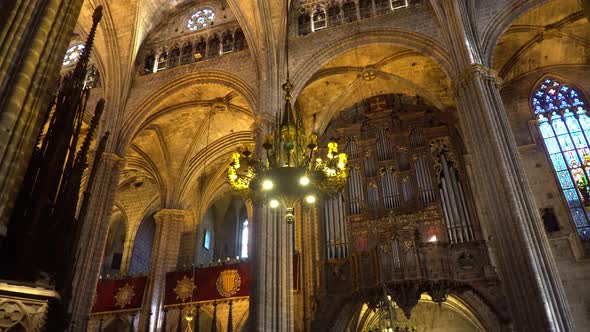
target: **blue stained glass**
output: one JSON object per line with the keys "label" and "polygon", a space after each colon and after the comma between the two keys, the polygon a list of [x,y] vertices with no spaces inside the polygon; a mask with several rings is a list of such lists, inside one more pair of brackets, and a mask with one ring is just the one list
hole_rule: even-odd
{"label": "blue stained glass", "polygon": [[558,93],[557,97],[560,101],[565,99],[565,97],[562,93]]}
{"label": "blue stained glass", "polygon": [[535,95],[538,97],[542,97],[544,94],[544,92],[542,91],[537,91]]}
{"label": "blue stained glass", "polygon": [[562,150],[567,151],[572,150],[575,148],[571,139],[569,135],[565,134],[566,135],[562,135],[558,136],[558,139],[561,146]]}
{"label": "blue stained glass", "polygon": [[569,105],[565,100],[562,100],[560,103],[560,109],[571,107],[570,103]]}
{"label": "blue stained glass", "polygon": [[561,171],[567,169],[567,166],[561,153],[558,153],[551,155],[551,160],[552,158],[553,165],[556,171]]}
{"label": "blue stained glass", "polygon": [[548,84],[552,82],[552,79],[547,79],[543,82],[546,84]]}
{"label": "blue stained glass", "polygon": [[580,100],[577,98],[575,98],[572,104],[573,106],[577,106],[584,105],[584,103]]}
{"label": "blue stained glass", "polygon": [[573,98],[578,97],[578,94],[575,90],[571,90],[570,93],[570,98]]}
{"label": "blue stained glass", "polygon": [[563,172],[558,172],[558,178],[561,185],[562,189],[568,189],[573,188],[573,183],[570,175],[568,171],[561,171]]}
{"label": "blue stained glass", "polygon": [[551,111],[559,109],[554,105],[555,104],[549,103],[546,105],[547,111]]}
{"label": "blue stained glass", "polygon": [[538,99],[537,98],[533,98],[533,105],[540,105],[540,103]]}
{"label": "blue stained glass", "polygon": [[587,146],[586,141],[582,133],[582,132],[578,131],[580,132],[575,132],[570,135],[572,135],[572,139],[577,149],[582,148],[583,148]]}
{"label": "blue stained glass", "polygon": [[580,202],[577,193],[575,189],[567,189],[569,190],[564,190],[564,192],[566,199],[568,207],[572,208],[581,207],[581,203]]}
{"label": "blue stained glass", "polygon": [[537,114],[542,113],[545,111],[539,106],[535,106],[535,110],[534,113]]}
{"label": "blue stained glass", "polygon": [[553,129],[552,128],[550,124],[546,121],[541,123],[540,124],[539,126],[542,136],[545,138],[553,137],[554,135]]}
{"label": "blue stained glass", "polygon": [[566,111],[564,114],[566,125],[570,132],[574,132],[581,131],[581,129],[578,121],[573,115],[570,111]]}
{"label": "blue stained glass", "polygon": [[558,115],[554,113],[552,117],[553,123],[552,122],[556,135],[558,135],[567,134],[568,132],[566,127],[564,123]]}
{"label": "blue stained glass", "polygon": [[552,99],[553,99],[550,95],[546,95],[545,98],[545,102],[547,103],[551,103]]}
{"label": "blue stained glass", "polygon": [[582,108],[578,108],[578,115],[579,121],[581,125],[584,130],[590,129],[590,117],[588,117],[588,116]]}
{"label": "blue stained glass", "polygon": [[558,86],[560,83],[557,81],[553,81],[553,86]]}
{"label": "blue stained glass", "polygon": [[563,152],[566,163],[570,168],[575,168],[580,166],[580,161],[575,151],[571,150],[567,151],[565,151]]}
{"label": "blue stained glass", "polygon": [[569,89],[569,87],[565,85],[563,85],[560,90],[560,91],[565,92],[567,92]]}
{"label": "blue stained glass", "polygon": [[551,138],[547,138],[545,141],[549,154],[560,153],[561,151],[556,139],[553,137],[549,137]]}
{"label": "blue stained glass", "polygon": [[583,209],[579,208],[575,208],[571,209],[573,219],[576,226],[576,228],[584,228],[588,226],[588,223],[585,216],[584,211]]}

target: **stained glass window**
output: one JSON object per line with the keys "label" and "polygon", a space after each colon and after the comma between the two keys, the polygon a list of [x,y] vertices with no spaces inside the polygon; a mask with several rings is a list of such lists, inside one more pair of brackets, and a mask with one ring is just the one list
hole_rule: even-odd
{"label": "stained glass window", "polygon": [[539,124],[539,128],[556,175],[572,217],[575,226],[580,236],[585,239],[590,239],[590,189],[588,177],[590,170],[590,153],[588,141],[590,137],[590,119],[585,108],[585,102],[578,92],[570,86],[554,79],[547,78],[541,83],[532,98],[532,107]]}
{"label": "stained glass window", "polygon": [[84,50],[85,46],[83,44],[79,44],[71,47],[67,50],[63,60],[63,66],[67,66],[75,64],[80,58],[83,50]]}
{"label": "stained glass window", "polygon": [[187,24],[187,28],[192,31],[203,29],[211,25],[213,22],[215,15],[213,9],[207,8],[199,10],[190,17]]}
{"label": "stained glass window", "polygon": [[241,243],[241,250],[240,257],[245,258],[249,257],[248,256],[248,244],[249,232],[248,221],[247,219],[243,222],[242,226]]}

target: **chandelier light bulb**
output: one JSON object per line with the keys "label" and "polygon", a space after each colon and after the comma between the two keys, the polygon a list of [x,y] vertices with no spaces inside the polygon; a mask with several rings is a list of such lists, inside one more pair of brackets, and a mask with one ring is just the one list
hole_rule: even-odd
{"label": "chandelier light bulb", "polygon": [[302,186],[306,186],[310,183],[310,179],[306,176],[302,176],[304,177],[301,177],[299,182]]}
{"label": "chandelier light bulb", "polygon": [[269,206],[274,209],[274,208],[278,208],[279,204],[278,200],[274,199],[272,199],[271,201],[270,199]]}
{"label": "chandelier light bulb", "polygon": [[430,242],[437,242],[438,240],[437,241],[437,237],[438,236],[434,235],[427,241]]}
{"label": "chandelier light bulb", "polygon": [[274,185],[272,181],[267,179],[263,181],[262,186],[263,190],[265,190],[267,191],[272,189]]}
{"label": "chandelier light bulb", "polygon": [[316,197],[312,195],[309,195],[305,197],[305,201],[310,204],[312,204],[316,202]]}

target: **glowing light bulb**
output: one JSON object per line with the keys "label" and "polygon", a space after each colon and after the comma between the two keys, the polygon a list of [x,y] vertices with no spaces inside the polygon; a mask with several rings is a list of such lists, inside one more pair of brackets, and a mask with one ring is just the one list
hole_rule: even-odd
{"label": "glowing light bulb", "polygon": [[309,195],[305,197],[305,201],[310,204],[312,204],[316,202],[316,197],[312,195]]}
{"label": "glowing light bulb", "polygon": [[434,235],[427,241],[430,242],[437,242],[438,240],[437,241],[437,237],[438,236]]}
{"label": "glowing light bulb", "polygon": [[263,190],[270,190],[272,189],[274,185],[272,181],[270,180],[264,180],[262,184],[262,185]]}
{"label": "glowing light bulb", "polygon": [[310,179],[306,176],[302,176],[304,177],[301,177],[299,183],[303,186],[305,186],[309,184],[310,183]]}
{"label": "glowing light bulb", "polygon": [[273,199],[269,202],[269,206],[272,208],[276,208],[280,205],[279,204],[278,200],[274,199]]}

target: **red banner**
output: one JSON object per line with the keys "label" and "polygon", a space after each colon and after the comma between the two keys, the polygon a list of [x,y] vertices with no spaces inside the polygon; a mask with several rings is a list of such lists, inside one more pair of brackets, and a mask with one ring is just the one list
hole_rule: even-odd
{"label": "red banner", "polygon": [[147,282],[147,277],[142,277],[130,278],[114,280],[98,280],[95,302],[92,309],[92,313],[98,313],[120,311],[138,310],[141,307]]}
{"label": "red banner", "polygon": [[[166,278],[165,299],[164,303],[166,306],[187,303],[214,301],[249,296],[250,284],[250,276],[251,266],[250,262],[237,263],[204,268],[198,268],[194,270],[168,272]],[[293,259],[293,286],[295,291],[299,290],[299,255],[295,255]]]}
{"label": "red banner", "polygon": [[249,296],[250,274],[250,262],[242,262],[244,263],[222,265],[185,271],[178,271],[167,273],[166,278],[165,305],[173,305],[185,303],[201,302]]}

